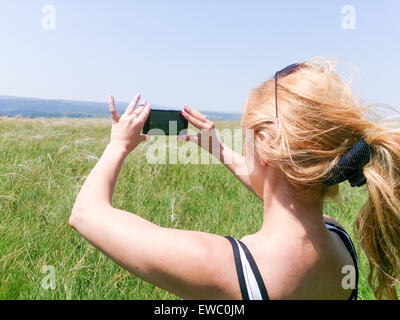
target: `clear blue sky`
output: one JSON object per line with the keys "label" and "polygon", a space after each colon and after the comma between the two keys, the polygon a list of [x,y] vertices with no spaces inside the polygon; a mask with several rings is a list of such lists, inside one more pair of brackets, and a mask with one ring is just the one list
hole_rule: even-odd
{"label": "clear blue sky", "polygon": [[[400,0],[374,1],[327,1],[315,0],[303,1],[233,0],[141,1],[15,0],[0,0],[0,95],[96,101],[106,101],[108,93],[113,93],[117,100],[129,101],[138,91],[153,104],[177,107],[185,103],[204,111],[241,112],[246,97],[251,89],[273,75],[275,71],[292,63],[317,56],[327,56],[339,59],[354,77],[354,90],[357,96],[367,103],[381,102],[400,108],[400,85],[398,77],[400,73]],[[46,30],[41,27],[42,16],[41,8],[50,3],[56,10],[56,30]],[[342,7],[349,4],[356,8],[356,30],[342,29]],[[352,73],[352,64],[360,69]]]}

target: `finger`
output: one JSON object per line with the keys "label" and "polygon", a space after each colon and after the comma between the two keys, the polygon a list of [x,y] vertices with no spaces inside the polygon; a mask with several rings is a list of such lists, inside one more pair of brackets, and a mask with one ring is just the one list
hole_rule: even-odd
{"label": "finger", "polygon": [[140,98],[140,94],[138,93],[134,98],[130,104],[127,108],[124,114],[125,115],[131,115],[135,109]]}
{"label": "finger", "polygon": [[188,120],[192,125],[199,129],[203,129],[205,124],[204,123],[203,121],[191,115],[184,110],[182,110],[182,114],[184,118]]}
{"label": "finger", "polygon": [[139,105],[142,106],[143,106],[143,107],[147,105],[147,101],[146,100],[142,100],[144,101]]}
{"label": "finger", "polygon": [[115,106],[115,102],[114,98],[110,93],[109,97],[109,101],[108,102],[109,106],[109,110],[111,114],[113,122],[118,122],[120,116],[117,111]]}
{"label": "finger", "polygon": [[136,116],[140,116],[138,115],[141,114],[143,111],[145,107],[143,106],[138,107],[140,108],[135,109],[133,113],[132,114]]}
{"label": "finger", "polygon": [[203,121],[208,119],[207,118],[204,114],[203,114],[193,109],[186,105],[184,105],[184,110],[192,116],[198,119]]}
{"label": "finger", "polygon": [[150,113],[151,109],[151,105],[146,105],[142,111],[137,117],[139,123],[143,123],[144,124],[148,117]]}

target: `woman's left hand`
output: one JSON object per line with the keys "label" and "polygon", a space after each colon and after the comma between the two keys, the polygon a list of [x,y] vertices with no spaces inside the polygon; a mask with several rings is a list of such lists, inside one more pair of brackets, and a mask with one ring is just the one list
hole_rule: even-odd
{"label": "woman's left hand", "polygon": [[148,117],[152,107],[144,101],[137,110],[136,107],[140,98],[140,94],[137,94],[125,111],[123,115],[119,115],[115,107],[114,97],[110,94],[109,101],[109,107],[113,123],[112,125],[110,145],[120,149],[124,152],[128,153],[135,149],[142,141],[148,139],[147,135],[141,133],[143,127]]}

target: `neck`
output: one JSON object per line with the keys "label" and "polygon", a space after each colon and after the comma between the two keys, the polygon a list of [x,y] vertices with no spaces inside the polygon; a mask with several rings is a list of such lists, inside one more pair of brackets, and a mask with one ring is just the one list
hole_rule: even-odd
{"label": "neck", "polygon": [[323,201],[321,196],[317,196],[321,189],[315,190],[311,190],[301,195],[295,195],[289,192],[289,187],[282,177],[276,174],[273,170],[269,170],[265,180],[263,193],[264,213],[263,225],[259,233],[267,234],[280,233],[287,233],[292,235],[299,234],[305,235],[313,232],[324,231],[323,210]]}

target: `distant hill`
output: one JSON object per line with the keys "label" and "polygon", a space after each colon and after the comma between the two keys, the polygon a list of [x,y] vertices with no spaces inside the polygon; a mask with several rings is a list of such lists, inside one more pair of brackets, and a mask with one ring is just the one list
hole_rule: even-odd
{"label": "distant hill", "polygon": [[[0,116],[6,116],[13,117],[18,116],[34,118],[39,117],[60,117],[83,118],[98,118],[109,117],[108,108],[107,103],[66,100],[52,100],[32,98],[27,98],[8,96],[0,96]],[[240,121],[241,114],[231,113],[223,113],[202,111],[210,119],[214,121]],[[117,110],[122,113],[128,104],[128,103],[116,103]],[[154,109],[171,109],[166,107],[156,105],[152,105]]]}

